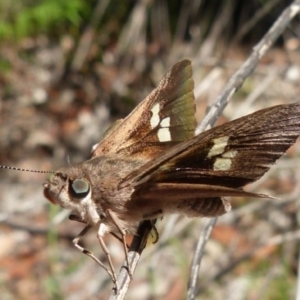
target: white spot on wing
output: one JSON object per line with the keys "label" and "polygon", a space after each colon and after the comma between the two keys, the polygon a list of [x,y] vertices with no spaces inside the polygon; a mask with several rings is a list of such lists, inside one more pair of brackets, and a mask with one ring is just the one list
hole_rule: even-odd
{"label": "white spot on wing", "polygon": [[166,142],[171,141],[171,136],[169,128],[160,128],[158,131],[157,135],[160,142]]}
{"label": "white spot on wing", "polygon": [[151,110],[152,114],[152,116],[150,120],[150,125],[153,130],[159,123],[160,121],[159,113],[160,109],[160,107],[159,103],[156,103]]}
{"label": "white spot on wing", "polygon": [[212,157],[223,153],[228,142],[229,138],[228,136],[223,136],[225,137],[220,137],[213,140],[214,144],[212,148],[210,150],[208,154],[208,157]]}
{"label": "white spot on wing", "polygon": [[225,171],[230,170],[232,162],[230,158],[217,158],[215,162],[213,168],[214,166],[214,170],[216,170]]}
{"label": "white spot on wing", "polygon": [[227,158],[233,158],[237,155],[238,151],[234,150],[230,150],[232,151],[228,151],[223,154],[222,157]]}
{"label": "white spot on wing", "polygon": [[170,125],[170,117],[167,117],[163,119],[160,124],[162,128],[163,127],[169,127]]}

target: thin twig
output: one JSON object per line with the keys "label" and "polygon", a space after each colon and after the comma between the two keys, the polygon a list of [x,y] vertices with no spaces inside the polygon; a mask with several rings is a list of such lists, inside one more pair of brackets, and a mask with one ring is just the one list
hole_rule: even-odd
{"label": "thin twig", "polygon": [[254,102],[270,87],[275,80],[277,75],[272,72],[270,72],[265,78],[261,80],[261,81],[257,86],[247,97],[241,105],[240,105],[238,110],[236,110],[232,117],[232,119],[238,118],[239,117],[245,114],[245,112],[249,112],[251,107],[253,107]]}
{"label": "thin twig", "polygon": [[272,0],[274,1],[269,1],[264,4],[261,8],[261,9],[256,12],[251,19],[241,26],[241,27],[234,38],[233,42],[231,43],[236,44],[248,33],[248,32],[256,26],[258,22],[264,18],[267,14],[270,14],[270,11],[282,0]]}
{"label": "thin twig", "polygon": [[[152,221],[143,221],[139,226],[136,234],[134,237],[128,252],[129,267],[132,274],[133,274],[141,255],[141,254],[147,243],[148,237],[154,225]],[[117,294],[113,291],[108,300],[120,300],[124,299],[130,284],[131,280],[126,264],[125,260],[122,266],[117,279],[118,288],[118,292]]]}
{"label": "thin twig", "polygon": [[207,220],[205,225],[201,233],[200,234],[197,245],[195,250],[195,254],[193,258],[193,262],[192,262],[190,275],[188,287],[189,285],[189,288],[187,294],[187,299],[195,299],[195,295],[196,287],[198,286],[197,282],[198,280],[198,276],[200,268],[201,260],[204,254],[204,250],[206,243],[210,236],[212,230],[217,220],[217,218],[212,218]]}
{"label": "thin twig", "polygon": [[209,109],[205,117],[201,123],[196,130],[196,134],[198,134],[209,128],[211,128],[226,106],[230,100],[233,94],[241,87],[245,80],[254,70],[262,57],[270,48],[295,16],[295,15],[299,13],[300,7],[300,1],[296,0],[287,8],[283,12],[276,21],[267,33],[261,40],[253,49],[252,53],[235,74],[231,78],[220,95],[216,100],[216,101]]}

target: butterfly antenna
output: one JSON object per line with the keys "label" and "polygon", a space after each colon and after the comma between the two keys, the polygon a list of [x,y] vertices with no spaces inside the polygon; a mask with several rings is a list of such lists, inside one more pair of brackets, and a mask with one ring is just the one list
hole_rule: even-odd
{"label": "butterfly antenna", "polygon": [[42,170],[33,170],[20,168],[7,166],[3,165],[0,165],[0,169],[5,169],[19,171],[27,172],[42,173],[55,173],[54,171]]}

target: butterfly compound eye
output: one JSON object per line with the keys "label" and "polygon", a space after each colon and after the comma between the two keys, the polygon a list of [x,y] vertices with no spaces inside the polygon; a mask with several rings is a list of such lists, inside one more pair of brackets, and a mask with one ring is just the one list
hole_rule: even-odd
{"label": "butterfly compound eye", "polygon": [[70,192],[72,196],[73,197],[79,199],[86,197],[89,194],[90,190],[90,186],[89,182],[84,179],[79,178],[81,179],[76,179],[70,183]]}

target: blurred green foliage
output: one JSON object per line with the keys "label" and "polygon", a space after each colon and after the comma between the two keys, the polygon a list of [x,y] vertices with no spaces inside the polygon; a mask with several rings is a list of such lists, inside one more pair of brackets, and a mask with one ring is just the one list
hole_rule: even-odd
{"label": "blurred green foliage", "polygon": [[24,37],[34,35],[38,33],[52,34],[56,32],[67,32],[73,27],[78,27],[85,16],[89,15],[92,10],[93,5],[93,1],[71,0],[26,0],[22,1],[8,0],[0,0],[0,40],[17,40]]}
{"label": "blurred green foliage", "polygon": [[[80,34],[80,30],[89,23],[96,8],[99,4],[103,5],[105,12],[96,27],[101,27],[104,32],[109,32],[118,35],[125,25],[133,10],[143,2],[139,1],[129,1],[111,0],[107,1],[85,0],[0,0],[0,41],[6,40],[15,41],[27,37],[43,34],[50,36],[58,36],[62,33],[70,33],[73,35]],[[148,19],[147,25],[147,29],[151,31],[151,28],[161,28],[164,24],[168,25],[171,35],[182,34],[186,39],[195,28],[200,28],[205,37],[213,27],[216,21],[220,19],[222,15],[226,14],[229,20],[225,27],[228,29],[228,33],[221,36],[226,37],[234,35],[238,29],[250,19],[265,6],[273,2],[279,2],[273,7],[269,7],[266,14],[260,14],[265,17],[256,20],[262,31],[256,31],[247,36],[247,40],[254,34],[258,35],[271,25],[278,15],[288,4],[291,0],[282,1],[278,0],[253,0],[249,1],[235,0],[228,1],[210,0],[185,1],[181,0],[169,0],[165,1],[153,0],[146,5],[147,9],[144,17]],[[158,33],[154,31],[153,35],[156,36]]]}

